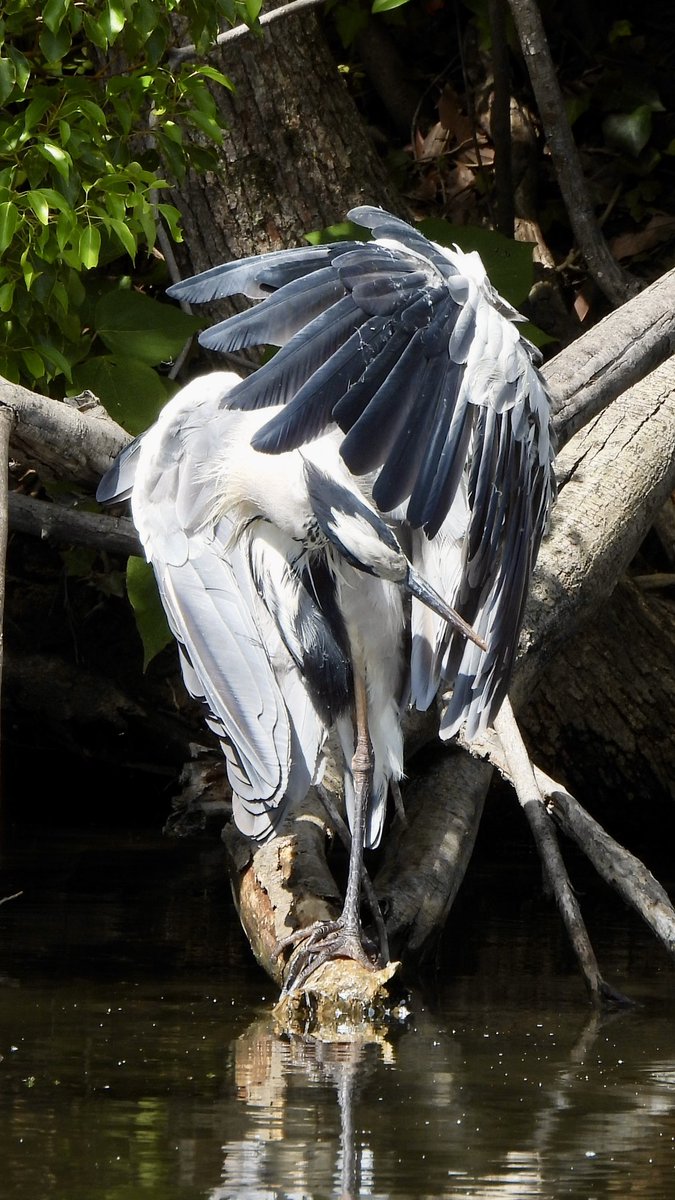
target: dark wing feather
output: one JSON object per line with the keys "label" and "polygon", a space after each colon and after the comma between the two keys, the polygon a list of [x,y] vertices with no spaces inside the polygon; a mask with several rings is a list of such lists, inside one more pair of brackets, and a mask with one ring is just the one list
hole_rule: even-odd
{"label": "dark wing feather", "polygon": [[312,320],[345,295],[345,289],[331,268],[323,268],[310,275],[288,283],[281,291],[273,292],[265,303],[231,317],[211,327],[201,335],[200,342],[204,347],[221,352],[235,351],[243,347],[264,345],[283,346]]}
{"label": "dark wing feather", "polygon": [[[300,389],[366,319],[365,314],[354,303],[350,295],[345,297],[315,318],[279,350],[270,361],[235,387],[227,396],[227,408],[252,409],[285,403],[292,399]],[[288,447],[274,444],[274,452]]]}
{"label": "dark wing feather", "polygon": [[376,317],[365,322],[311,375],[277,416],[267,423],[254,439],[255,447],[264,452],[276,452],[294,449],[315,438],[335,419],[335,397],[351,394],[352,383],[364,374],[364,358],[377,355],[389,336],[386,318]]}
{"label": "dark wing feather", "polygon": [[372,495],[380,510],[398,514],[407,500],[406,520],[433,542],[451,513],[455,543],[463,547],[453,569],[451,601],[489,643],[487,653],[453,635],[437,639],[429,657],[454,689],[443,727],[453,732],[463,720],[473,732],[492,716],[506,686],[515,651],[528,582],[554,494],[548,398],[534,364],[536,352],[516,331],[517,313],[490,287],[478,258],[436,246],[405,222],[373,206],[353,208],[348,217],[373,233],[373,241],[340,243],[263,255],[207,273],[170,294],[206,300],[238,291],[263,301],[259,308],[230,318],[204,339],[221,348],[275,341],[283,345],[274,358],[236,387],[223,402],[229,407],[285,406],[255,435],[255,449],[273,453],[299,447],[335,423],[344,433],[340,453],[352,475],[372,475]]}
{"label": "dark wing feather", "polygon": [[350,246],[357,246],[361,243],[342,243],[303,247],[265,253],[223,264],[175,283],[167,289],[167,295],[175,299],[196,303],[205,303],[233,295],[244,295],[251,299],[261,300],[296,279],[301,278],[330,264],[336,252],[336,244],[341,254]]}

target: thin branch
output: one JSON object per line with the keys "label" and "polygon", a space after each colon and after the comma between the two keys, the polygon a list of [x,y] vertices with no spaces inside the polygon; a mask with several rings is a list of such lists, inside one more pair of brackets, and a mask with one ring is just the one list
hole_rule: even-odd
{"label": "thin branch", "polygon": [[[612,837],[563,786],[533,764],[534,777],[538,794],[546,811],[566,837],[574,841],[598,873],[645,922],[671,956],[675,957],[675,909],[666,891],[642,862]],[[474,743],[472,751],[490,762],[506,780],[513,784],[512,762],[507,761],[502,740],[489,730],[480,744]]]}
{"label": "thin branch", "polygon": [[511,150],[510,109],[511,98],[508,41],[506,33],[506,11],[505,0],[489,0],[488,9],[491,34],[494,94],[491,112],[491,134],[495,152],[495,163],[496,228],[505,236],[514,238],[514,197]]}
{"label": "thin branch", "polygon": [[537,768],[536,777],[547,801],[548,811],[565,835],[574,840],[604,880],[617,891],[647,924],[671,955],[675,958],[675,910],[665,890],[648,869],[638,858],[614,840],[568,791]]}
{"label": "thin branch", "polygon": [[114,554],[142,556],[142,549],[134,525],[129,518],[112,516],[81,511],[16,493],[9,493],[9,524],[13,531],[24,533],[61,544],[90,545]]}
{"label": "thin branch", "polygon": [[[291,2],[264,14],[259,18],[258,26],[265,27],[278,20],[308,9],[320,7],[326,0],[291,0]],[[255,32],[257,27],[249,27],[246,23],[233,27],[218,35],[211,49],[225,46],[247,35]],[[169,66],[172,70],[183,61],[197,56],[198,51],[195,45],[188,45],[175,49],[169,56]]]}
{"label": "thin branch", "polygon": [[562,917],[584,978],[592,998],[596,1004],[611,996],[614,1001],[618,999],[602,978],[578,902],[572,888],[551,821],[545,809],[529,755],[523,741],[510,703],[506,698],[495,720],[494,727],[500,741],[511,781],[529,824],[553,894]]}
{"label": "thin branch", "polygon": [[613,305],[618,306],[636,290],[637,285],[630,281],[611,254],[596,218],[574,140],[566,113],[562,94],[550,53],[540,12],[535,0],[509,0],[510,6],[554,166],[572,228],[591,275]]}

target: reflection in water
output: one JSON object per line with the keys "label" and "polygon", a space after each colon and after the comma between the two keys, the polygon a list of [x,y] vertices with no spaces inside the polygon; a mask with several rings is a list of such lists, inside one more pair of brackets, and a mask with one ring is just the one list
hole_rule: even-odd
{"label": "reflection in water", "polygon": [[[321,1175],[332,1180],[331,1193],[343,1200],[371,1194],[372,1156],[369,1148],[357,1142],[354,1124],[354,1099],[368,1077],[373,1075],[377,1062],[391,1066],[396,1062],[393,1046],[385,1038],[369,1041],[354,1037],[348,1041],[325,1042],[280,1034],[270,1017],[256,1022],[238,1039],[235,1049],[235,1074],[238,1096],[254,1115],[262,1119],[262,1129],[257,1119],[252,1121],[243,1144],[227,1148],[223,1178],[226,1183],[211,1194],[214,1200],[224,1200],[234,1194],[272,1200],[277,1195],[279,1178],[284,1178],[284,1189],[297,1187],[303,1194],[310,1190],[315,1167],[321,1162]],[[309,1087],[328,1094],[335,1089],[339,1130],[334,1129],[328,1140],[323,1129],[320,1138],[308,1144],[300,1140],[291,1148],[286,1130],[285,1112],[295,1103],[293,1092],[303,1079]],[[286,1175],[278,1175],[284,1164],[278,1158],[288,1161]]]}
{"label": "reflection in water", "polygon": [[[249,1114],[243,1138],[225,1144],[222,1184],[208,1194],[212,1200],[276,1200],[277,1196],[392,1197],[419,1196],[499,1198],[625,1196],[628,1190],[651,1197],[671,1196],[675,1158],[675,1067],[654,1056],[653,1036],[666,1036],[668,1061],[675,1065],[675,1039],[669,1022],[627,1014],[587,1016],[578,1029],[576,1017],[537,1019],[537,1013],[467,1024],[439,1027],[437,1014],[423,1013],[413,1029],[401,1035],[398,1045],[295,1043],[278,1035],[271,1021],[257,1021],[237,1042],[235,1053],[237,1093]],[[327,1093],[335,1090],[339,1130],[316,1116],[329,1109]]]}
{"label": "reflection in water", "polygon": [[624,913],[602,914],[596,943],[609,979],[644,1002],[631,1011],[609,1016],[590,1013],[576,973],[561,954],[556,914],[535,911],[501,889],[498,902],[485,906],[484,886],[470,898],[476,924],[462,918],[463,943],[434,991],[414,996],[411,1017],[390,1039],[322,1042],[292,1038],[275,1027],[270,1010],[274,998],[237,930],[218,855],[197,867],[194,850],[151,843],[66,847],[13,864],[0,894],[25,889],[22,898],[0,907],[0,1191],[4,1200],[274,1200],[286,1198],[405,1200],[409,1197],[559,1200],[640,1196],[668,1200],[675,1171],[675,1023],[672,1018],[675,969],[640,926],[625,923]]}

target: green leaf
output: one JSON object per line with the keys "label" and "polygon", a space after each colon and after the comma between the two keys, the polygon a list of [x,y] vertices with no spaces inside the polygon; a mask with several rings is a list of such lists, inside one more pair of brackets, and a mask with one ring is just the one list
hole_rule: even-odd
{"label": "green leaf", "polygon": [[42,155],[44,157],[53,164],[58,173],[66,180],[69,176],[72,163],[70,156],[60,147],[53,143],[45,142],[38,144],[37,148]]}
{"label": "green leaf", "polygon": [[306,234],[306,240],[312,244],[326,244],[338,240],[370,240],[371,235],[364,228],[350,221],[345,221]]}
{"label": "green leaf", "polygon": [[223,131],[221,126],[216,118],[205,113],[194,107],[189,113],[189,120],[203,133],[217,144],[221,142],[223,137]]}
{"label": "green leaf", "polygon": [[608,40],[612,44],[622,38],[631,37],[633,32],[630,21],[623,19],[619,19],[614,22],[610,30]]}
{"label": "green leaf", "polygon": [[374,14],[385,12],[399,7],[409,2],[407,0],[373,0],[371,11]]}
{"label": "green leaf", "polygon": [[47,63],[58,63],[64,58],[70,49],[72,42],[70,31],[65,27],[54,33],[48,29],[43,29],[39,39],[39,45]]}
{"label": "green leaf", "polygon": [[0,285],[0,312],[11,312],[13,302],[15,286],[15,282],[13,280]]}
{"label": "green leaf", "polygon": [[73,395],[88,388],[97,395],[113,419],[134,435],[142,432],[154,422],[168,397],[168,386],[151,367],[131,357],[93,356],[75,367],[73,371]]}
{"label": "green leaf", "polygon": [[262,6],[262,0],[244,0],[244,4],[246,15],[246,19],[247,23],[252,25],[258,17]]}
{"label": "green leaf", "polygon": [[111,0],[103,19],[102,24],[106,31],[110,40],[113,41],[123,29],[127,20],[127,16],[123,4],[115,3]]}
{"label": "green leaf", "polygon": [[14,65],[9,59],[4,57],[0,59],[0,105],[5,102],[13,91],[16,78],[16,73]]}
{"label": "green leaf", "polygon": [[134,260],[138,249],[136,240],[128,225],[123,219],[114,217],[108,219],[107,223],[112,232],[116,234],[124,249],[131,259]]}
{"label": "green leaf", "polygon": [[49,223],[49,207],[43,191],[39,190],[31,190],[26,193],[26,198],[38,221],[45,226]]}
{"label": "green leaf", "polygon": [[35,379],[41,379],[45,374],[45,364],[40,354],[29,348],[21,351],[21,357],[31,377]]}
{"label": "green leaf", "polygon": [[20,215],[16,205],[10,201],[0,204],[0,253],[5,251],[11,243],[19,223]]}
{"label": "green leaf", "polygon": [[[229,90],[233,90],[234,86],[231,80],[221,72],[215,68],[205,65],[196,68],[194,74],[206,77],[220,84]],[[258,3],[258,11],[262,5]]]}
{"label": "green leaf", "polygon": [[70,7],[70,0],[47,0],[42,10],[42,18],[45,25],[52,33],[56,33],[60,27],[67,12]]}
{"label": "green leaf", "polygon": [[95,330],[112,354],[118,356],[130,355],[149,366],[172,360],[179,354],[188,338],[203,327],[203,321],[185,313],[178,307],[160,302],[137,292],[113,290],[107,293],[97,304],[95,318]]}
{"label": "green leaf", "polygon": [[97,266],[101,247],[101,237],[99,229],[96,226],[89,224],[81,231],[79,241],[79,252],[82,264],[85,269],[90,269]]}
{"label": "green leaf", "polygon": [[15,71],[15,78],[16,84],[21,92],[25,92],[31,76],[31,68],[29,63],[25,56],[13,46],[10,43],[7,47],[7,52],[8,56],[12,61]]}
{"label": "green leaf", "polygon": [[136,623],[143,646],[144,656],[144,672],[155,656],[173,640],[159,596],[152,567],[143,559],[136,556],[130,556],[127,565],[127,593],[135,615]]}

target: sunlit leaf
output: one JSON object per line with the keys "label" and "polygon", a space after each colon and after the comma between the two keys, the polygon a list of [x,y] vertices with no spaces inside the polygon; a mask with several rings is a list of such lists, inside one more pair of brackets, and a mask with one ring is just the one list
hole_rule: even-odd
{"label": "sunlit leaf", "polygon": [[116,234],[124,249],[129,256],[134,259],[137,252],[137,244],[134,236],[125,221],[119,218],[109,218],[108,224],[112,232]]}
{"label": "sunlit leaf", "polygon": [[[214,68],[207,65],[196,67],[195,74],[208,78],[220,84],[229,90],[233,90],[233,84],[231,80],[221,72]],[[260,9],[260,3],[257,8]]]}
{"label": "sunlit leaf", "polygon": [[81,232],[79,242],[79,252],[82,264],[87,269],[91,269],[97,266],[99,258],[101,245],[101,235],[99,229],[95,226],[89,223]]}
{"label": "sunlit leaf", "polygon": [[20,219],[19,211],[14,203],[9,201],[0,204],[0,252],[4,252],[12,242],[15,233]]}
{"label": "sunlit leaf", "polygon": [[52,163],[60,175],[66,180],[70,172],[71,162],[70,156],[60,147],[52,143],[46,141],[39,144],[37,148],[42,155]]}
{"label": "sunlit leaf", "polygon": [[408,0],[373,0],[371,11],[375,14],[385,12],[400,7],[410,1]]}
{"label": "sunlit leaf", "polygon": [[26,192],[26,198],[35,215],[42,225],[47,225],[49,220],[49,206],[43,192],[39,190]]}

